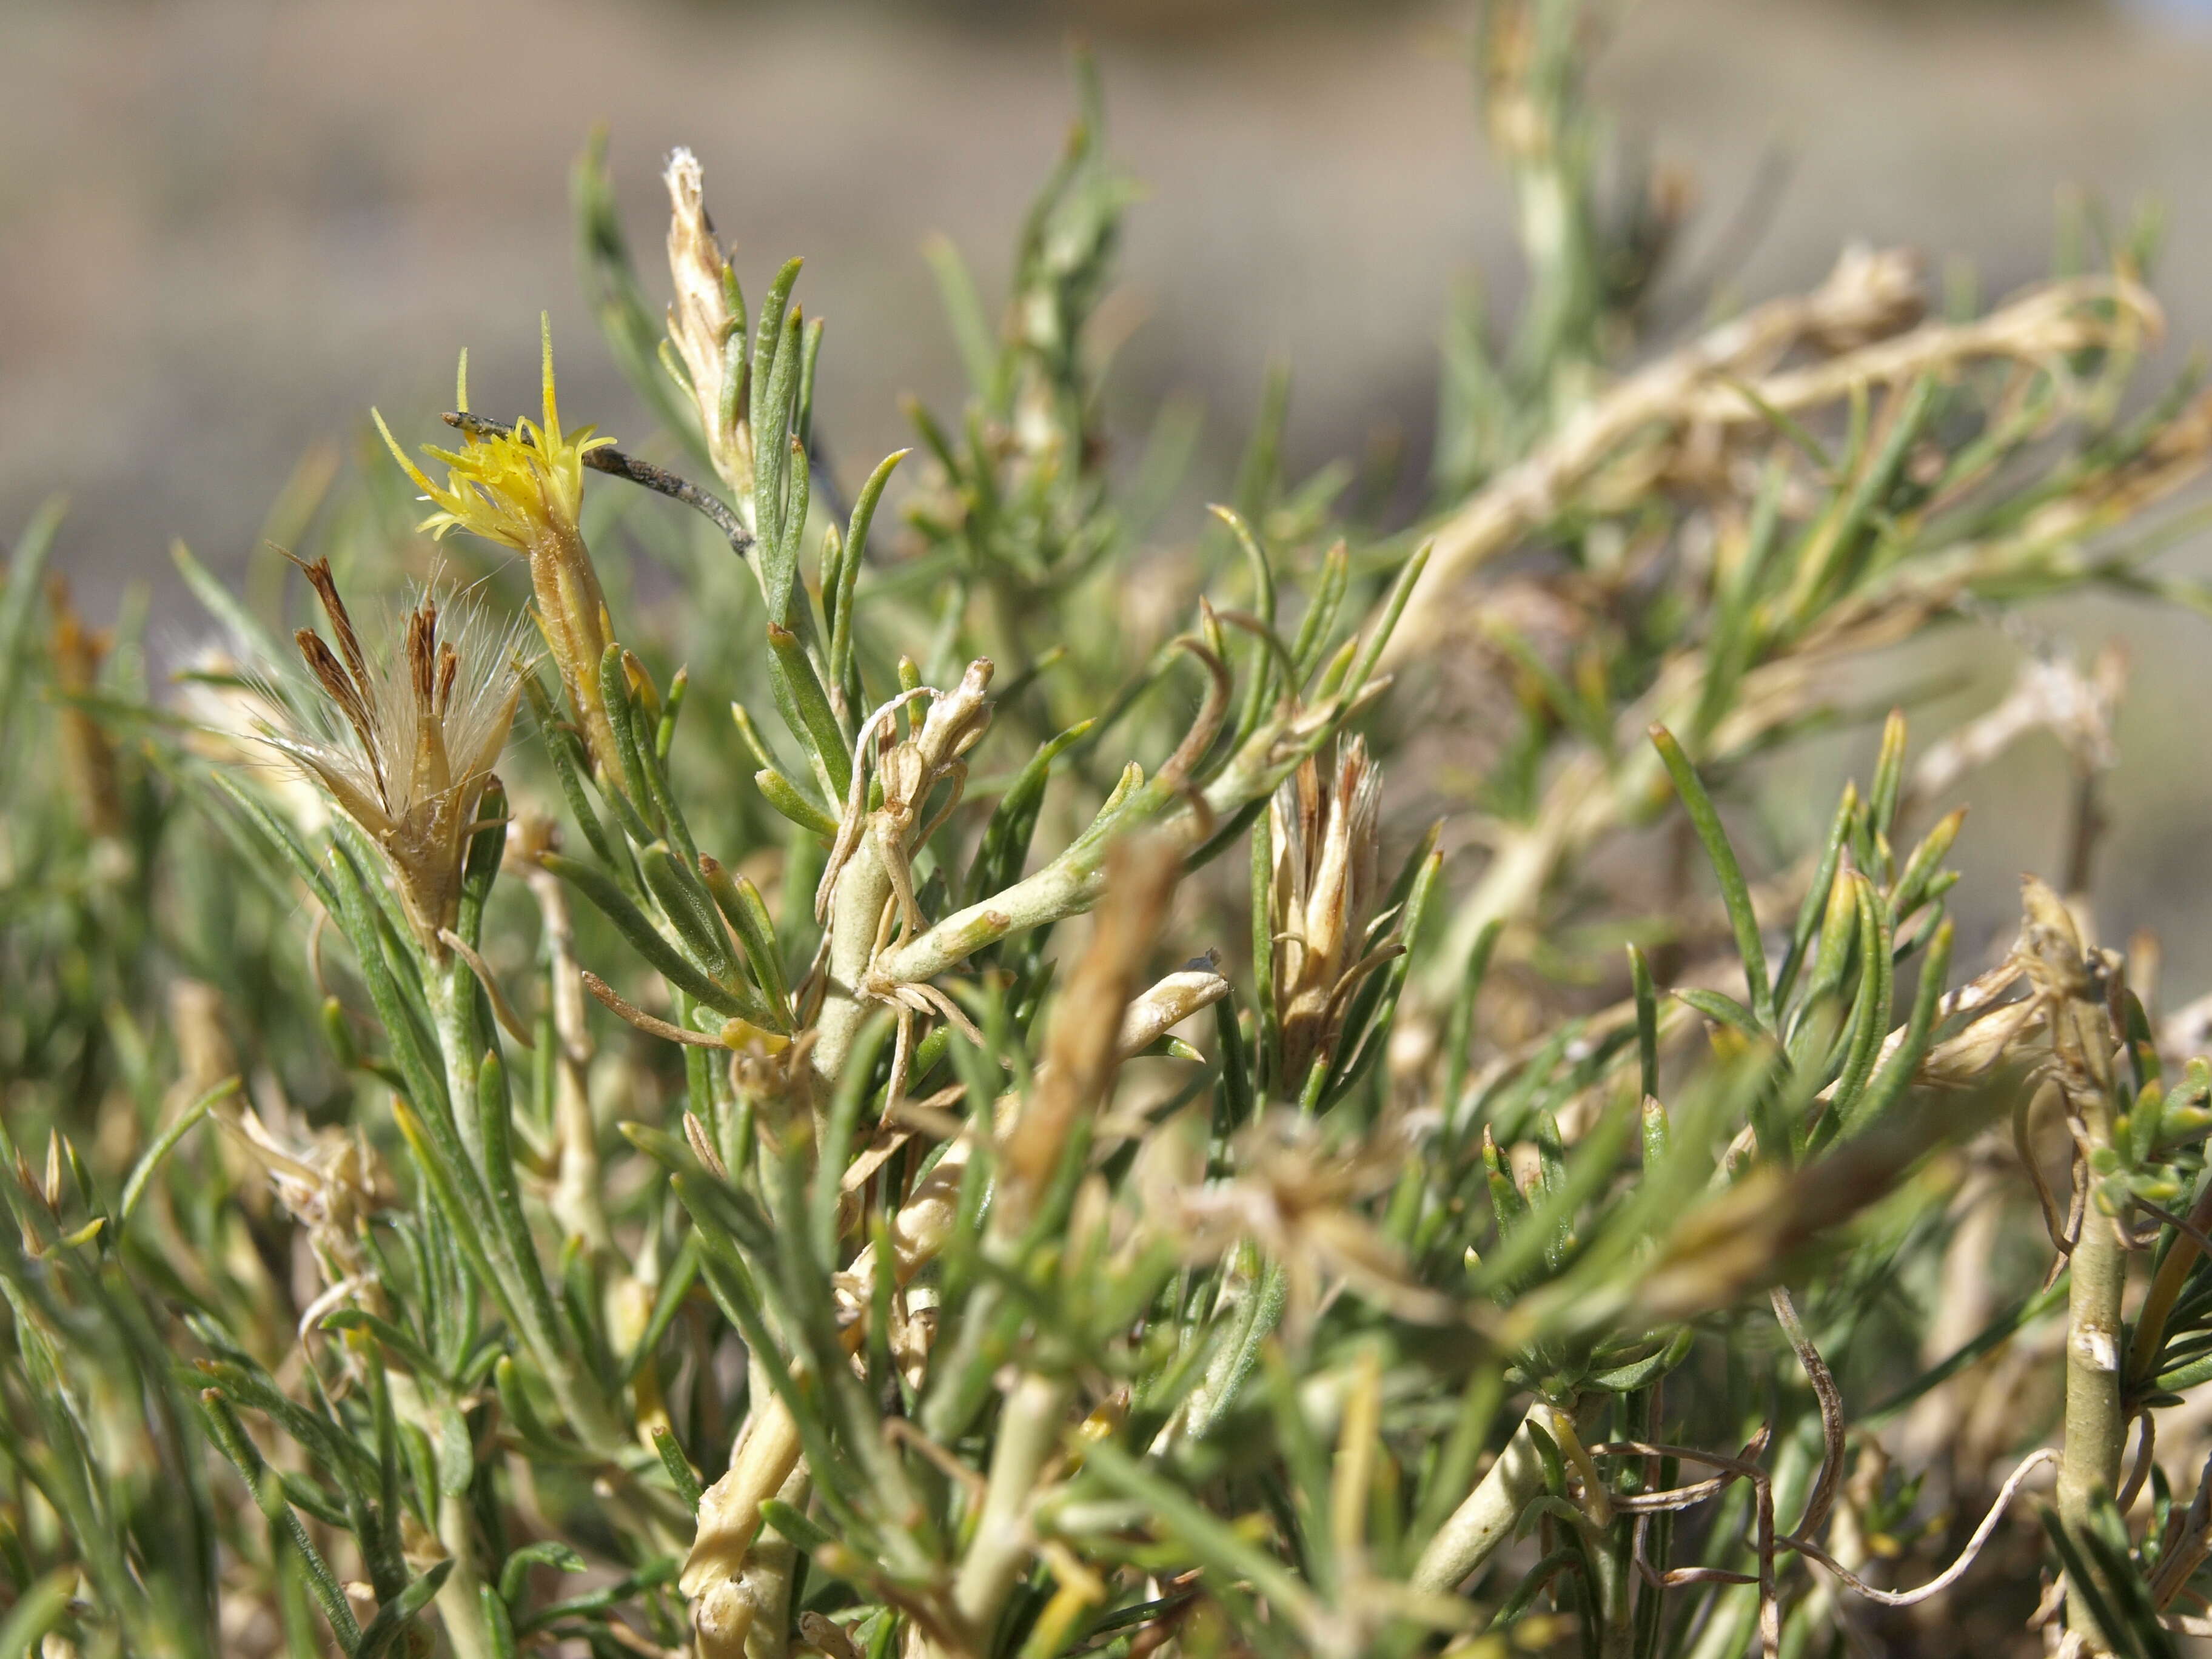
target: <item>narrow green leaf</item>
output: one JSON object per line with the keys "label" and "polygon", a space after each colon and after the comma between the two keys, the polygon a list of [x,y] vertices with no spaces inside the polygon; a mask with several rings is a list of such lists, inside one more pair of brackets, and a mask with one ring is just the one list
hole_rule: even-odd
{"label": "narrow green leaf", "polygon": [[763,1501],[759,1510],[763,1521],[783,1538],[805,1551],[815,1551],[836,1541],[832,1534],[805,1516],[803,1512],[780,1499],[769,1498]]}
{"label": "narrow green leaf", "polygon": [[824,1276],[836,1273],[839,1267],[838,1235],[843,1194],[842,1182],[863,1102],[868,1096],[878,1056],[894,1024],[890,1011],[878,1009],[860,1030],[841,1074],[823,1125],[820,1146],[815,1160],[809,1206],[810,1240]]}
{"label": "narrow green leaf", "polygon": [[1734,1029],[1747,1037],[1756,1039],[1763,1036],[1755,1015],[1741,1003],[1722,994],[1702,988],[1686,988],[1675,989],[1671,994],[1715,1022]]}
{"label": "narrow green leaf", "polygon": [[606,874],[592,866],[556,853],[542,855],[543,866],[576,888],[617,927],[642,957],[673,985],[706,1006],[723,1014],[768,1023],[767,1011],[714,981],[673,948]]}
{"label": "narrow green leaf", "polygon": [[1773,1030],[1775,1017],[1764,948],[1747,886],[1717,813],[1698,775],[1670,732],[1655,723],[1650,733],[1718,879],[1747,978],[1751,1009],[1761,1029]]}
{"label": "narrow green leaf", "polygon": [[478,1589],[479,1604],[491,1646],[490,1659],[518,1659],[519,1652],[514,1628],[507,1606],[491,1585],[479,1584]]}
{"label": "narrow green leaf", "polygon": [[772,691],[788,728],[812,760],[830,799],[842,803],[851,784],[851,741],[840,723],[814,665],[794,632],[770,623],[767,628]]}
{"label": "narrow green leaf", "polygon": [[518,1609],[527,1584],[527,1574],[534,1567],[543,1566],[563,1573],[582,1573],[589,1571],[589,1562],[570,1545],[558,1540],[542,1540],[514,1550],[503,1563],[499,1577],[498,1594],[511,1610]]}
{"label": "narrow green leaf", "polygon": [[1892,830],[1902,789],[1907,730],[1903,710],[1892,709],[1887,718],[1881,737],[1874,779],[1869,799],[1869,822],[1877,836],[1887,838]]}
{"label": "narrow green leaf", "polygon": [[1096,722],[1086,720],[1069,727],[1042,744],[1000,797],[985,826],[966,883],[967,902],[976,904],[1020,879],[1055,758],[1089,733]]}
{"label": "narrow green leaf", "polygon": [[1349,556],[1343,541],[1337,542],[1324,556],[1320,580],[1311,595],[1291,651],[1301,690],[1322,659],[1349,581]]}
{"label": "narrow green leaf", "polygon": [[1856,787],[1847,781],[1813,878],[1800,904],[1790,941],[1776,978],[1775,999],[1778,1007],[1787,1005],[1815,930],[1833,890],[1835,874],[1858,806]]}
{"label": "narrow green leaf", "polygon": [[1438,1103],[1448,1125],[1457,1126],[1462,1119],[1462,1104],[1472,1059],[1475,1009],[1491,960],[1504,928],[1503,918],[1492,918],[1483,925],[1472,939],[1460,975],[1446,1024],[1443,1081]]}
{"label": "narrow green leaf", "polygon": [[431,1602],[455,1565],[450,1559],[438,1562],[406,1586],[396,1598],[384,1604],[362,1633],[356,1659],[377,1659]]}
{"label": "narrow green leaf", "polygon": [[954,244],[944,235],[933,235],[924,241],[921,250],[936,281],[941,302],[949,321],[971,392],[986,395],[995,380],[998,349],[984,307],[967,264]]}
{"label": "narrow green leaf", "polygon": [[1424,542],[1400,568],[1381,608],[1379,617],[1367,637],[1345,684],[1344,696],[1350,700],[1365,685],[1397,624],[1433,549],[1433,542]]}
{"label": "narrow green leaf", "polygon": [[1657,1011],[1656,994],[1647,959],[1639,947],[1632,943],[1627,948],[1632,997],[1635,1005],[1639,1066],[1639,1094],[1642,1098],[1655,1099],[1658,1092]]}
{"label": "narrow green leaf", "polygon": [[1909,1085],[1928,1049],[1934,1032],[1937,1007],[1944,990],[1954,937],[1954,924],[1947,918],[1936,929],[1923,963],[1905,1033],[1896,1050],[1881,1065],[1853,1109],[1844,1118],[1840,1133],[1846,1137],[1877,1125]]}
{"label": "narrow green leaf", "polygon": [[76,1566],[67,1565],[53,1570],[21,1590],[15,1603],[0,1623],[0,1655],[10,1659],[29,1655],[34,1648],[43,1646],[43,1638],[60,1622],[70,1603],[79,1573]]}
{"label": "narrow green leaf", "polygon": [[234,1076],[222,1081],[193,1100],[167,1129],[162,1132],[134,1165],[123,1188],[118,1205],[118,1225],[127,1225],[146,1188],[165,1158],[212,1107],[239,1091],[243,1079]]}
{"label": "narrow green leaf", "polygon": [[773,922],[761,894],[747,877],[729,872],[711,858],[702,856],[700,860],[701,878],[714,904],[739,940],[755,982],[760,987],[772,1010],[786,1018],[773,1030],[789,1030],[790,995]]}
{"label": "narrow green leaf", "polygon": [[654,1446],[678,1498],[687,1510],[696,1510],[703,1491],[696,1474],[666,1426],[656,1425],[653,1430]]}
{"label": "narrow green leaf", "polygon": [[754,775],[756,786],[769,805],[793,824],[827,842],[834,842],[838,830],[838,821],[813,803],[793,781],[772,766],[757,770]]}
{"label": "narrow green leaf", "polygon": [[639,851],[638,863],[646,884],[694,961],[718,984],[731,985],[737,980],[738,964],[720,920],[719,910],[695,866],[686,866],[664,842],[656,842]]}

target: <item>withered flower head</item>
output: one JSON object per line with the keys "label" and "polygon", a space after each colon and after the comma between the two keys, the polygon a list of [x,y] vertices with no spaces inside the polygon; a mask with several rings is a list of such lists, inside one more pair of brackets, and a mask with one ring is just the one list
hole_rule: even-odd
{"label": "withered flower head", "polygon": [[[65,702],[61,713],[60,725],[66,774],[85,829],[95,838],[119,837],[125,826],[114,748],[98,720],[82,707]],[[48,582],[53,623],[50,643],[56,688],[66,697],[83,696],[96,688],[100,670],[114,641],[109,631],[88,629],[74,605],[66,580],[56,574]]]}
{"label": "withered flower head", "polygon": [[1274,940],[1274,991],[1280,1031],[1279,1080],[1291,1091],[1301,1088],[1316,1060],[1333,1054],[1351,993],[1365,974],[1395,953],[1395,946],[1368,937],[1383,920],[1372,915],[1378,889],[1378,833],[1381,776],[1357,737],[1340,745],[1336,759],[1327,769],[1310,757],[1279,789],[1269,807],[1273,858],[1269,920]]}
{"label": "withered flower head", "polygon": [[301,1320],[303,1333],[331,1308],[351,1300],[381,1312],[383,1303],[374,1272],[360,1242],[366,1219],[393,1201],[394,1193],[389,1174],[358,1127],[349,1133],[328,1127],[317,1130],[306,1146],[287,1145],[250,1106],[222,1119],[268,1176],[272,1192],[283,1212],[304,1229],[325,1288]]}
{"label": "withered flower head", "polygon": [[1250,1241],[1284,1268],[1287,1279],[1286,1334],[1302,1343],[1333,1282],[1340,1281],[1402,1317],[1429,1323],[1447,1322],[1455,1316],[1451,1299],[1414,1281],[1401,1253],[1373,1224],[1367,1206],[1400,1178],[1409,1148],[1395,1121],[1369,1138],[1345,1143],[1310,1117],[1279,1109],[1240,1131],[1226,1177],[1207,1178],[1204,1135],[1179,1133],[1182,1125],[1163,1126],[1139,1151],[1136,1181],[1151,1224],[1194,1263],[1216,1260],[1238,1241]]}
{"label": "withered flower head", "polygon": [[752,489],[754,443],[744,409],[744,319],[729,266],[704,205],[702,168],[691,150],[679,147],[671,153],[664,175],[672,209],[667,250],[674,297],[667,313],[667,333],[689,380],[714,468],[741,503],[750,501]]}
{"label": "withered flower head", "polygon": [[408,915],[428,950],[442,957],[438,934],[455,920],[466,840],[517,708],[523,665],[520,628],[501,629],[471,605],[447,602],[442,631],[440,601],[428,591],[418,594],[404,616],[403,641],[373,656],[364,648],[325,559],[301,566],[317,591],[336,641],[335,648],[312,629],[298,629],[295,640],[326,702],[270,694],[264,737],[313,779],[385,852]]}
{"label": "withered flower head", "polygon": [[[542,421],[519,420],[510,431],[464,419],[459,451],[426,447],[423,453],[447,467],[447,481],[439,484],[404,453],[375,411],[372,414],[394,457],[436,510],[419,527],[440,537],[456,526],[523,554],[529,562],[539,624],[583,729],[592,760],[613,775],[617,758],[613,732],[599,690],[600,664],[612,636],[604,595],[579,525],[585,454],[612,442],[587,427],[564,433],[558,413],[549,322],[542,319]],[[457,391],[459,416],[467,416],[466,354],[462,355]]]}

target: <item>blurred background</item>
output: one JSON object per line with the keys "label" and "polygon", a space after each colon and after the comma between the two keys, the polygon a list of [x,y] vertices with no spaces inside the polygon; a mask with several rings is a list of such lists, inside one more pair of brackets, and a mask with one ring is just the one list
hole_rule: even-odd
{"label": "blurred background", "polygon": [[[520,408],[535,380],[535,313],[551,313],[567,414],[620,435],[647,425],[580,301],[566,191],[569,163],[602,120],[629,232],[649,270],[665,222],[657,171],[671,144],[694,147],[750,287],[791,252],[808,256],[800,297],[830,325],[816,408],[845,477],[908,436],[900,398],[955,405],[958,366],[920,246],[949,234],[994,295],[1023,208],[1057,150],[1073,107],[1065,48],[1078,33],[1098,52],[1115,149],[1147,191],[1128,226],[1115,406],[1133,440],[1164,396],[1190,396],[1207,411],[1200,483],[1218,488],[1243,440],[1269,362],[1293,366],[1292,472],[1393,434],[1422,469],[1437,397],[1437,343],[1452,288],[1479,271],[1502,315],[1518,293],[1505,180],[1483,154],[1460,4],[1179,0],[916,6],[579,0],[6,0],[0,22],[0,524],[13,527],[57,489],[75,504],[56,559],[97,620],[134,580],[152,584],[157,628],[193,625],[165,552],[173,536],[234,574],[276,495],[311,445],[333,441],[356,465],[371,404],[413,436],[449,401],[454,352],[468,345],[478,407]],[[1845,238],[1911,244],[1995,296],[2045,271],[2068,192],[2122,218],[2144,200],[2163,204],[2167,235],[2154,285],[2169,310],[2168,359],[2212,338],[2212,15],[2185,0],[1650,0],[1624,9],[1595,79],[1626,147],[1692,180],[1698,208],[1661,319],[1692,326],[1714,291],[1748,301],[1818,281]],[[2118,635],[2134,663],[2096,893],[2112,937],[2154,924],[2166,939],[2172,1002],[2212,987],[2212,885],[2199,879],[2212,805],[2201,739],[2212,704],[2212,623],[2179,613],[2098,603],[2039,619],[2088,653]],[[1965,913],[1996,945],[2013,910],[2011,874],[2059,860],[2066,766],[2044,738],[1972,785]],[[1993,703],[2011,675],[2010,647],[1987,641],[1957,665],[1970,681],[1935,712],[1953,718]],[[2212,573],[2212,540],[2174,551],[2173,568]],[[1828,744],[1799,763],[1826,775],[1846,757]]]}

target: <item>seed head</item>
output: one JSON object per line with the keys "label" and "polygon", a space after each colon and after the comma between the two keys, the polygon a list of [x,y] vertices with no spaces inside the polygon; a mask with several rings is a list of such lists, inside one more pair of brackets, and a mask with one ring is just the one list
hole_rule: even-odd
{"label": "seed head", "polygon": [[1370,940],[1377,884],[1377,828],[1382,779],[1358,738],[1342,744],[1334,763],[1326,769],[1310,757],[1278,790],[1269,808],[1274,862],[1270,900],[1276,1002],[1281,1034],[1279,1078],[1289,1090],[1300,1089],[1316,1060],[1334,1054],[1349,997],[1361,978],[1395,951]]}
{"label": "seed head", "polygon": [[252,1106],[219,1118],[268,1177],[271,1191],[283,1212],[303,1228],[324,1288],[301,1322],[303,1334],[325,1312],[349,1302],[381,1314],[386,1302],[374,1267],[361,1242],[369,1217],[392,1203],[395,1192],[390,1176],[358,1126],[349,1132],[330,1127],[313,1131],[306,1145],[291,1144],[271,1131]]}
{"label": "seed head", "polygon": [[323,698],[264,695],[271,713],[263,735],[321,787],[384,850],[409,917],[428,951],[442,958],[438,935],[455,920],[466,838],[515,714],[524,665],[520,628],[501,629],[468,604],[447,603],[441,631],[441,601],[428,591],[419,593],[404,617],[399,647],[372,655],[364,648],[325,559],[301,566],[322,601],[336,647],[310,628],[298,630],[295,640]]}
{"label": "seed head", "polygon": [[1402,1317],[1429,1323],[1444,1323],[1455,1316],[1450,1299],[1417,1283],[1400,1252],[1364,1214],[1364,1205],[1399,1178],[1409,1152],[1401,1120],[1382,1126],[1370,1139],[1344,1141],[1310,1118],[1279,1109],[1240,1131],[1226,1177],[1208,1178],[1204,1134],[1179,1140],[1170,1127],[1155,1133],[1138,1156],[1137,1188],[1152,1227],[1195,1263],[1217,1260],[1238,1241],[1251,1241],[1284,1268],[1287,1280],[1286,1336],[1303,1345],[1332,1281],[1342,1281]]}

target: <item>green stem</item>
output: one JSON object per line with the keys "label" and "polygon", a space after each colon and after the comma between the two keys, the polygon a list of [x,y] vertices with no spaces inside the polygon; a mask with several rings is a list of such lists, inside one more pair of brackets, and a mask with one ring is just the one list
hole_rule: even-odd
{"label": "green stem", "polygon": [[[2063,1446],[2056,1492],[2059,1518],[2077,1536],[2093,1524],[2097,1508],[2118,1490],[2127,1421],[2122,1411],[2119,1360],[2122,1335],[2121,1310],[2126,1265],[2124,1248],[2110,1219],[2098,1212],[2093,1202],[2085,1208],[2081,1230],[2070,1259]],[[2100,1651],[2108,1644],[2080,1595],[2068,1599],[2068,1628],[2083,1633]]]}
{"label": "green stem", "polygon": [[[474,1225],[522,1344],[544,1375],[568,1425],[594,1455],[611,1459],[629,1446],[629,1439],[593,1379],[584,1371],[574,1346],[562,1340],[551,1317],[550,1296],[519,1207],[511,1217],[504,1213],[454,1218],[459,1225]],[[426,975],[454,1122],[475,1178],[466,1186],[488,1193],[493,1210],[503,1210],[499,1194],[514,1181],[512,1168],[495,1171],[489,1167],[481,1111],[480,1076],[472,1005],[477,986],[468,966],[457,959]]]}

